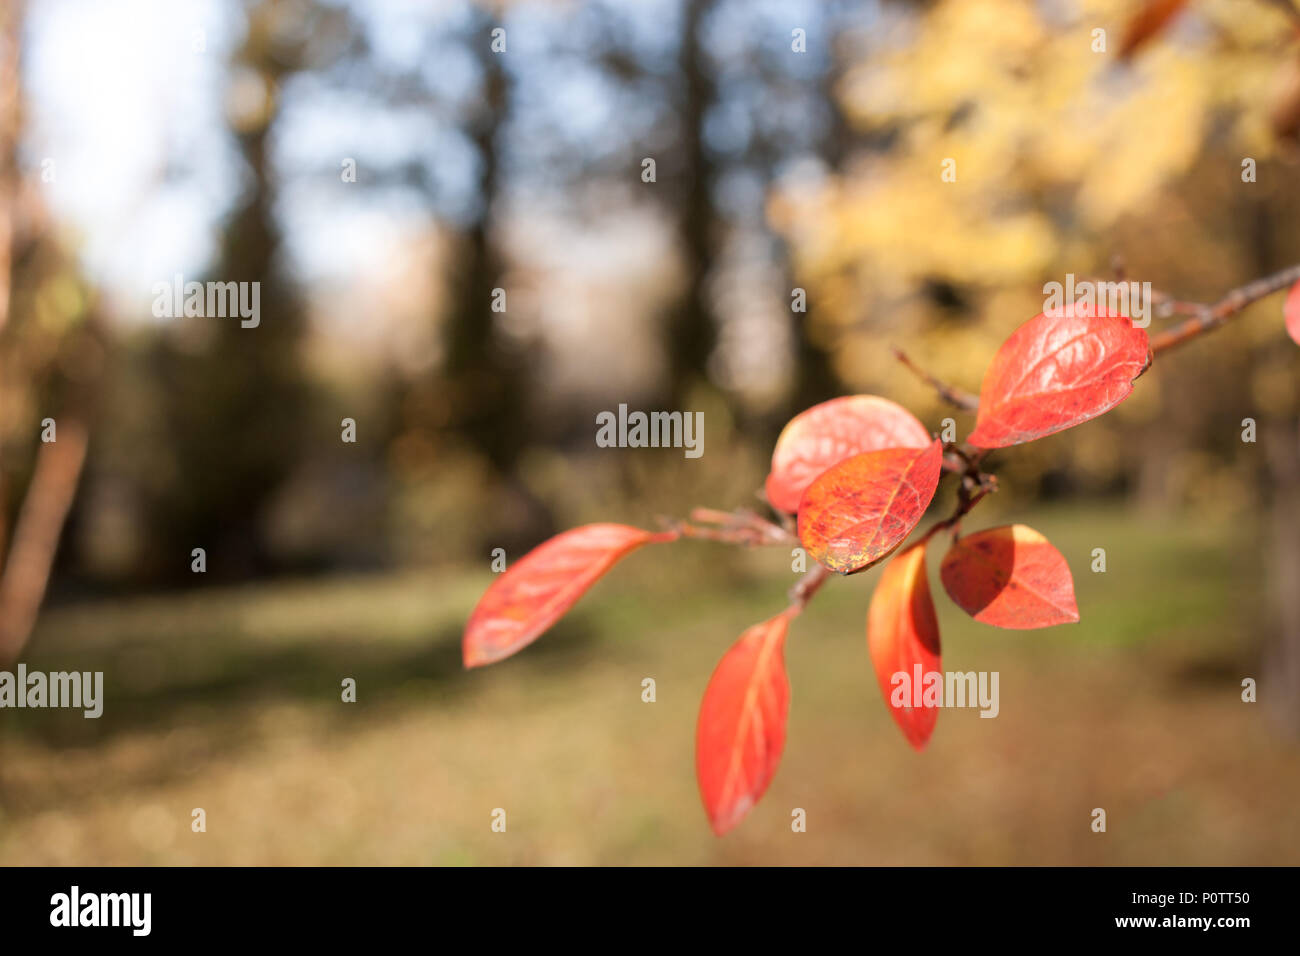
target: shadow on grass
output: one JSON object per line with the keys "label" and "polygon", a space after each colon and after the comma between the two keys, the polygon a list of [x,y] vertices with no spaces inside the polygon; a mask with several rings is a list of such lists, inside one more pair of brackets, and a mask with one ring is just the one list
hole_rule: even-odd
{"label": "shadow on grass", "polygon": [[[0,712],[0,736],[15,737],[53,749],[100,746],[118,735],[179,727],[223,725],[219,753],[248,744],[256,734],[246,718],[255,712],[284,707],[308,709],[341,733],[361,728],[371,721],[389,719],[397,708],[442,707],[461,702],[484,687],[484,672],[464,670],[461,659],[461,628],[444,627],[422,643],[368,638],[349,640],[331,636],[312,644],[297,642],[287,647],[255,643],[245,638],[209,650],[151,640],[112,646],[87,644],[46,654],[38,652],[27,663],[28,671],[103,671],[103,715],[87,720],[80,709],[7,710]],[[579,616],[562,623],[506,666],[530,668],[539,678],[550,672],[573,669],[594,658],[592,647],[600,640],[596,626]],[[356,681],[356,703],[342,702],[344,678]]]}
{"label": "shadow on grass", "polygon": [[1170,688],[1203,690],[1222,692],[1224,688],[1238,688],[1241,678],[1258,672],[1258,657],[1245,648],[1231,652],[1197,657],[1173,665],[1167,678]]}

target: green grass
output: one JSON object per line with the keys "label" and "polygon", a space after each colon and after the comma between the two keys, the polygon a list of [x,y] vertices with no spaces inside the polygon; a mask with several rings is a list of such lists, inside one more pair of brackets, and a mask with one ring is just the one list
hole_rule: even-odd
{"label": "green grass", "polygon": [[[973,710],[945,711],[926,753],[908,749],[880,701],[865,650],[864,615],[878,571],[830,582],[793,626],[787,652],[793,702],[785,757],[767,796],[733,834],[719,841],[707,829],[693,778],[693,718],[716,660],[744,628],[780,610],[793,575],[781,549],[744,553],[698,541],[644,549],[616,568],[551,632],[514,659],[468,674],[459,667],[459,638],[465,616],[492,576],[483,568],[273,585],[53,609],[43,618],[29,667],[105,671],[105,716],[95,722],[67,712],[8,711],[0,715],[0,863],[386,863],[471,865],[485,863],[1300,863],[1300,823],[1295,809],[1300,753],[1257,706],[1240,703],[1240,679],[1258,675],[1265,614],[1257,549],[1244,527],[1140,520],[1131,510],[1094,508],[1016,514],[1056,542],[1074,569],[1082,622],[1040,632],[1003,632],[969,620],[942,596],[935,551],[929,565],[943,629],[945,669],[1000,671],[1001,715],[988,721]],[[359,703],[340,702],[342,678],[357,679]],[[1108,809],[1108,833],[1090,831],[1092,808]],[[807,810],[808,833],[789,831],[794,807]],[[1107,573],[1089,571],[1095,546],[1107,549]],[[492,810],[507,809],[507,833],[490,832]],[[194,807],[207,811],[207,833],[189,830]],[[644,677],[656,679],[658,702],[640,701]],[[971,528],[1002,520],[978,514]]]}

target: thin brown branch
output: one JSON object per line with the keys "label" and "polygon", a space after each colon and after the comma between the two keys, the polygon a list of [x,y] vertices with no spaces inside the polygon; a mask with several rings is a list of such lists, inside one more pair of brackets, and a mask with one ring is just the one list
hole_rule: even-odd
{"label": "thin brown branch", "polygon": [[1172,303],[1180,314],[1192,313],[1187,320],[1151,338],[1151,349],[1154,355],[1177,346],[1225,324],[1254,302],[1300,281],[1300,263],[1273,274],[1253,281],[1230,291],[1213,305],[1166,300],[1166,304]]}
{"label": "thin brown branch", "polygon": [[791,602],[791,607],[797,611],[801,611],[833,573],[821,564],[814,564],[789,591],[788,595]]}
{"label": "thin brown branch", "polygon": [[692,510],[689,521],[661,516],[658,520],[662,526],[679,533],[682,537],[717,541],[723,543],[752,547],[779,544],[797,543],[797,537],[786,528],[769,521],[751,510],[742,508],[729,512],[706,508],[697,508]]}
{"label": "thin brown branch", "polygon": [[975,411],[978,407],[979,401],[978,396],[944,382],[920,367],[901,349],[894,347],[891,351],[899,361],[925,383],[933,388],[944,401],[962,410]]}
{"label": "thin brown branch", "polygon": [[961,457],[965,462],[957,492],[957,503],[952,514],[947,518],[935,523],[924,534],[918,543],[924,543],[940,530],[957,526],[961,520],[980,501],[990,493],[997,491],[998,483],[996,476],[982,471],[979,464],[988,450],[980,449],[970,453],[958,450]]}
{"label": "thin brown branch", "polygon": [[996,488],[995,484],[990,487],[983,487],[977,492],[971,495],[960,495],[958,504],[950,516],[935,523],[923,534],[917,543],[925,543],[939,531],[957,526],[965,515],[980,501]]}
{"label": "thin brown branch", "polygon": [[1156,314],[1160,318],[1166,318],[1174,315],[1199,317],[1209,312],[1212,306],[1202,303],[1178,300],[1153,291],[1152,296]]}

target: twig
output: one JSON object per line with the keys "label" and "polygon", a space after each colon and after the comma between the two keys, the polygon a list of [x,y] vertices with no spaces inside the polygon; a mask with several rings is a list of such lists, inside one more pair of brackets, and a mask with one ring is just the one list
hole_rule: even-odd
{"label": "twig", "polygon": [[914,363],[906,353],[897,347],[892,347],[893,353],[898,360],[924,382],[934,388],[942,399],[960,409],[967,411],[975,411],[978,407],[979,401],[978,396],[948,384],[937,378]]}
{"label": "twig", "polygon": [[729,512],[706,508],[695,508],[691,513],[689,521],[661,516],[657,519],[661,525],[678,533],[683,537],[715,541],[751,547],[779,544],[797,543],[797,537],[790,531],[769,521],[751,510],[742,508]]}
{"label": "twig", "polygon": [[1225,324],[1252,303],[1300,281],[1300,263],[1230,291],[1213,305],[1164,299],[1164,304],[1172,307],[1171,312],[1190,314],[1191,318],[1153,337],[1150,344],[1153,355],[1172,348]]}
{"label": "twig", "polygon": [[802,610],[832,573],[827,568],[820,564],[814,564],[789,591],[788,595],[791,602],[791,609],[795,614]]}
{"label": "twig", "polygon": [[989,494],[999,489],[996,476],[982,472],[979,466],[980,461],[984,456],[983,450],[977,453],[966,457],[967,463],[966,469],[962,474],[957,494],[958,501],[953,513],[947,518],[935,523],[924,534],[918,543],[924,543],[940,530],[956,526],[964,516],[972,510],[976,504]]}

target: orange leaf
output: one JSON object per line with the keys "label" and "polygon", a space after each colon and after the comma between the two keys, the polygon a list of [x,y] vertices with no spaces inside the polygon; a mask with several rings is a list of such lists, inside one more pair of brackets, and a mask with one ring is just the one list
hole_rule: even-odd
{"label": "orange leaf", "polygon": [[791,419],[778,437],[765,487],[767,498],[774,508],[792,513],[797,510],[804,491],[813,480],[828,468],[855,454],[893,447],[922,448],[930,443],[931,437],[924,427],[909,411],[889,400],[871,395],[855,395],[835,399],[813,406]]}
{"label": "orange leaf", "polygon": [[1077,622],[1079,617],[1070,570],[1063,556],[1040,534],[1027,526],[1018,524],[981,531],[958,539],[944,557],[940,568],[941,579],[951,599],[978,621],[1000,627],[1014,629],[1029,629]]}
{"label": "orange leaf", "polygon": [[935,439],[925,448],[893,448],[858,454],[828,469],[807,487],[798,510],[798,532],[801,543],[814,558],[830,570],[845,574],[861,570],[891,553],[916,526],[934,495],[942,468],[942,443]]}
{"label": "orange leaf", "polygon": [[790,612],[784,613],[748,629],[724,655],[709,681],[699,712],[696,739],[696,768],[701,795],[714,832],[720,836],[736,825],[762,795],[776,772],[785,741],[789,691],[783,653]]}
{"label": "orange leaf", "polygon": [[1300,282],[1296,282],[1291,288],[1284,302],[1284,314],[1286,330],[1293,341],[1300,345]]}
{"label": "orange leaf", "polygon": [[[917,706],[909,694],[900,705],[893,700],[900,689],[916,686],[916,675],[940,671],[940,641],[938,624],[927,578],[924,543],[919,543],[902,552],[887,564],[872,597],[867,616],[867,634],[868,648],[880,688],[893,717],[911,746],[919,751],[925,747],[937,721],[938,708]],[[894,676],[904,673],[908,679],[896,688]]]}
{"label": "orange leaf", "polygon": [[1118,53],[1119,59],[1128,59],[1144,44],[1161,30],[1185,4],[1188,0],[1145,0],[1142,7],[1129,21],[1122,37]]}
{"label": "orange leaf", "polygon": [[1038,314],[1015,331],[1000,348],[989,367],[982,386],[976,426],[968,441],[983,448],[999,448],[1026,442],[1066,429],[1098,416],[1119,404],[1132,390],[1134,382],[1149,365],[1151,358],[1146,331],[1133,327],[1130,320],[1084,304],[1070,304],[1058,312]]}
{"label": "orange leaf", "polygon": [[566,531],[544,542],[509,567],[485,592],[469,618],[462,644],[464,666],[472,668],[506,658],[529,644],[553,625],[605,571],[625,555],[648,542],[674,540],[676,533],[657,534],[621,524],[604,523],[587,525]]}

